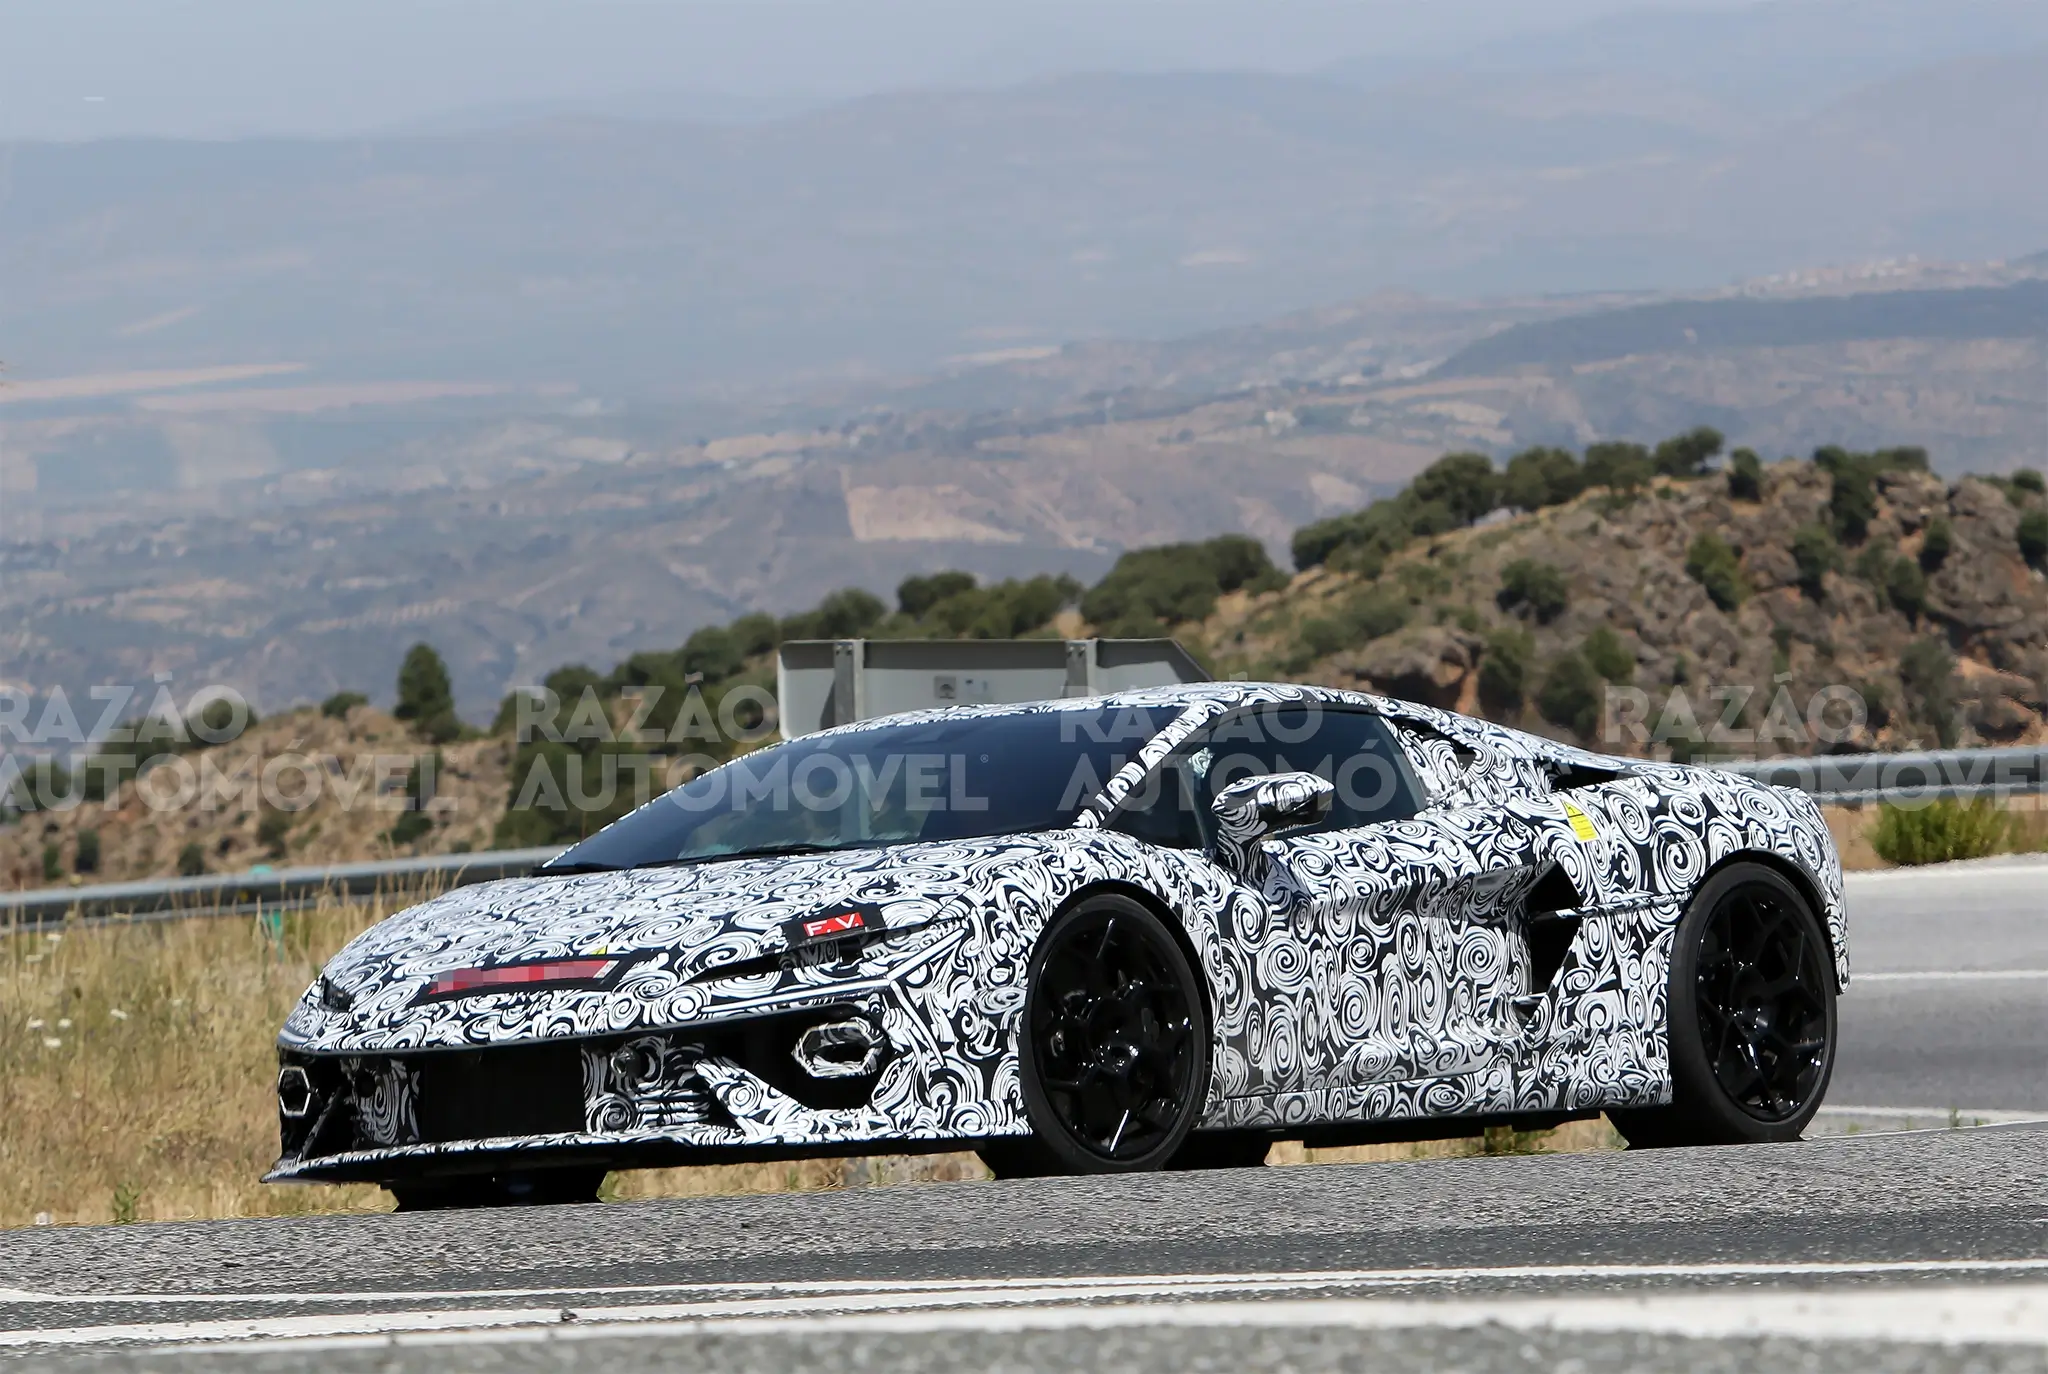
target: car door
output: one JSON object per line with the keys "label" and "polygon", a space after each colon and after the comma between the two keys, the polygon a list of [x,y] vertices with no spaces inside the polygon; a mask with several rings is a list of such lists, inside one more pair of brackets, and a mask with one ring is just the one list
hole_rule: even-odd
{"label": "car door", "polygon": [[1312,920],[1299,883],[1282,866],[1269,864],[1256,880],[1217,861],[1207,803],[1211,795],[1199,776],[1211,760],[1205,727],[1158,765],[1120,804],[1105,826],[1152,845],[1164,867],[1182,872],[1186,889],[1214,919],[1218,939],[1208,953],[1216,1083],[1222,1096],[1249,1106],[1251,1117],[1301,1119],[1312,1097],[1319,1107],[1325,1072],[1323,999],[1310,967]]}
{"label": "car door", "polygon": [[1418,1036],[1418,1019],[1464,1013],[1467,1005],[1442,998],[1419,1005],[1413,990],[1438,986],[1419,974],[1441,955],[1441,944],[1422,923],[1420,903],[1428,885],[1411,881],[1413,864],[1387,869],[1382,831],[1415,815],[1421,797],[1400,748],[1385,723],[1370,711],[1316,700],[1251,707],[1223,717],[1188,742],[1181,754],[1198,814],[1205,817],[1217,792],[1249,776],[1295,771],[1321,775],[1337,789],[1323,822],[1267,839],[1260,897],[1271,914],[1271,931],[1285,938],[1268,949],[1260,966],[1260,995],[1303,1005],[1292,1014],[1299,1033],[1303,1091],[1315,1094],[1311,1114],[1324,1119],[1347,1115],[1351,1098],[1329,1099],[1330,1089],[1407,1079],[1443,1039],[1440,1026]]}
{"label": "car door", "polygon": [[1330,1095],[1323,1111],[1332,1119],[1503,1109],[1512,1104],[1520,1035],[1513,1005],[1524,963],[1518,943],[1527,896],[1548,865],[1539,834],[1507,805],[1426,806],[1407,757],[1387,723],[1371,712],[1326,703],[1317,707],[1252,710],[1218,722],[1201,743],[1209,750],[1202,801],[1251,772],[1311,771],[1335,783],[1338,794],[1324,823],[1267,842],[1276,877],[1268,883],[1268,901],[1295,911],[1320,1004],[1319,1077]]}
{"label": "car door", "polygon": [[1334,1088],[1353,1090],[1359,1115],[1431,1115],[1506,1109],[1511,1104],[1521,1040],[1514,1002],[1525,958],[1519,953],[1520,924],[1529,895],[1547,866],[1534,830],[1510,810],[1489,806],[1428,810],[1356,835],[1352,870],[1345,875],[1329,927],[1345,944],[1332,997],[1339,1044],[1354,1043],[1360,1023],[1388,1028],[1362,1043],[1384,1041],[1402,1047],[1391,1057],[1348,1054],[1339,1061]]}

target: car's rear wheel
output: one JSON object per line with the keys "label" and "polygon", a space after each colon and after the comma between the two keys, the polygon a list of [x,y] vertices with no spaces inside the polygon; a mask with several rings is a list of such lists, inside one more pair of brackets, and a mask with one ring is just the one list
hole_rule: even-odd
{"label": "car's rear wheel", "polygon": [[607,1172],[603,1169],[561,1168],[528,1172],[454,1177],[386,1184],[397,1201],[397,1211],[406,1212],[467,1208],[584,1203],[596,1202]]}
{"label": "car's rear wheel", "polygon": [[987,1144],[980,1153],[996,1175],[1134,1172],[1167,1167],[1185,1143],[1208,1095],[1209,1053],[1206,1012],[1195,970],[1162,919],[1136,901],[1106,893],[1083,901],[1055,919],[1041,938],[1029,966],[1020,1051],[1022,1092],[1033,1138]]}
{"label": "car's rear wheel", "polygon": [[1784,875],[1760,864],[1736,863],[1716,873],[1697,892],[1674,937],[1668,1009],[1673,1100],[1665,1107],[1610,1112],[1614,1124],[1633,1147],[1796,1140],[1822,1101],[1832,1070],[1836,1041],[1836,987],[1828,937],[1808,900]]}

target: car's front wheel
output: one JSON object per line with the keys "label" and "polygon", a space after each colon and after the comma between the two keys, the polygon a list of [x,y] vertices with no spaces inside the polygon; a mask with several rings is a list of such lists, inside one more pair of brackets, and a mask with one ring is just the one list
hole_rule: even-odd
{"label": "car's front wheel", "polygon": [[1106,894],[1084,900],[1055,919],[1041,938],[1029,966],[1020,1049],[1021,1088],[1034,1138],[989,1144],[981,1153],[996,1175],[1132,1172],[1165,1168],[1179,1153],[1203,1107],[1208,1088],[1209,1048],[1205,1007],[1195,970],[1164,922],[1149,909],[1125,896]]}
{"label": "car's front wheel", "polygon": [[1670,971],[1668,1018],[1673,1096],[1669,1106],[1608,1113],[1631,1147],[1788,1141],[1797,1139],[1821,1103],[1832,1071],[1836,1041],[1836,987],[1828,937],[1807,899],[1777,870],[1753,863],[1735,863],[1719,871],[1700,887],[1676,931]]}

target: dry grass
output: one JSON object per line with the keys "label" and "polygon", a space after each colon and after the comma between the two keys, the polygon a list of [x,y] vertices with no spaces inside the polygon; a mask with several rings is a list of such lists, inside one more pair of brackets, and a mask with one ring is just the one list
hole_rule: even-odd
{"label": "dry grass", "polygon": [[[1878,854],[1872,838],[1882,809],[1875,805],[1858,805],[1824,805],[1822,812],[1838,849],[1843,867],[1848,871],[1880,870],[1894,867]],[[2023,794],[2005,799],[2001,807],[2007,814],[2007,827],[1995,852],[2003,854],[2048,853],[2048,798]]]}
{"label": "dry grass", "polygon": [[273,1041],[277,1028],[326,955],[371,921],[370,908],[333,906],[287,915],[273,935],[257,917],[221,917],[98,926],[0,936],[0,1175],[0,1225],[20,1226],[45,1213],[56,1222],[289,1214],[388,1207],[380,1189],[361,1187],[324,1191],[266,1187],[256,1181],[276,1156]]}
{"label": "dry grass", "polygon": [[[269,1186],[257,1181],[276,1155],[272,1038],[324,958],[396,902],[377,906],[332,904],[267,922],[250,916],[75,926],[51,933],[0,931],[0,1227],[140,1220],[290,1215],[388,1210],[390,1198],[374,1186]],[[972,1153],[620,1172],[605,1187],[609,1199],[819,1190],[988,1177]],[[1602,1120],[1535,1135],[1316,1151],[1280,1143],[1268,1159],[1273,1164],[1411,1159],[1491,1153],[1612,1148],[1618,1142]]]}

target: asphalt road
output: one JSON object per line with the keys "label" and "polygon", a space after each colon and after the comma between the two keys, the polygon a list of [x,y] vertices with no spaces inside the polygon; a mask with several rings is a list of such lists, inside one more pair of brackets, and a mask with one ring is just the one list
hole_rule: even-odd
{"label": "asphalt road", "polygon": [[960,1367],[1355,1367],[1369,1355],[1397,1367],[1554,1368],[1568,1353],[1588,1368],[1699,1367],[1764,1358],[1775,1341],[1815,1368],[1884,1368],[1901,1340],[1928,1348],[1956,1336],[2022,1368],[2048,1368],[2048,1130],[1990,1128],[1818,1140],[1785,1146],[1568,1156],[1529,1156],[1115,1178],[928,1185],[852,1192],[439,1214],[17,1231],[0,1237],[0,1346],[36,1366],[131,1368],[631,1368],[656,1365],[792,1371],[854,1367]]}
{"label": "asphalt road", "polygon": [[[0,1232],[0,1359],[67,1370],[752,1370],[1117,1368],[1134,1370],[1575,1369],[2048,1369],[2048,1125],[1825,1137],[1787,1146],[1308,1167],[1138,1177],[925,1185],[848,1192],[459,1213]],[[1830,1103],[1864,1110],[2048,1112],[2043,1080],[2048,978],[2048,866],[2023,865],[1855,879],[1851,888],[1856,979],[1843,1005],[1843,1054]]]}
{"label": "asphalt road", "polygon": [[2048,864],[2024,860],[1850,876],[1848,884],[1852,963],[1852,988],[1840,1004],[1840,1053],[1828,1100],[1831,1116],[1870,1106],[1937,1120],[1953,1108],[1962,1119],[2048,1114]]}

